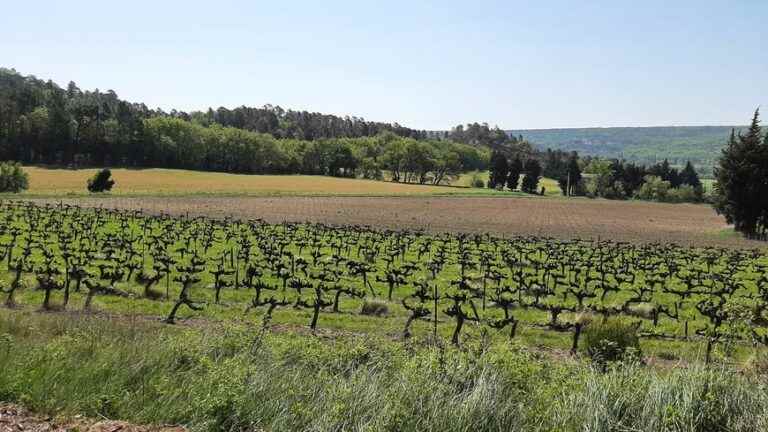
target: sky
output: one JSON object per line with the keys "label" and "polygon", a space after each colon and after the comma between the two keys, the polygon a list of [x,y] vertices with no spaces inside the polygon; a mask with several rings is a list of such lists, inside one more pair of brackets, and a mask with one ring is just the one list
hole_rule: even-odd
{"label": "sky", "polygon": [[768,0],[698,1],[455,1],[256,1],[238,0],[196,1],[142,0],[122,1],[32,0],[25,2],[5,2],[0,9],[0,65],[64,85],[73,80],[83,89],[114,90],[122,98],[154,107],[189,111],[223,107],[278,105],[284,108],[363,117],[368,120],[399,123],[417,129],[440,130],[476,120],[507,129],[677,125],[745,125],[760,104],[768,114]]}

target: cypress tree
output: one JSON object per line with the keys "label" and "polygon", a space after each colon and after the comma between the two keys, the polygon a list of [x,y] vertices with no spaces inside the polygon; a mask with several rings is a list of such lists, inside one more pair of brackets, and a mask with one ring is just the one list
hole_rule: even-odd
{"label": "cypress tree", "polygon": [[492,154],[490,163],[491,165],[488,186],[490,188],[504,187],[505,182],[507,178],[509,169],[507,160],[505,156],[499,152],[496,151]]}
{"label": "cypress tree", "polygon": [[689,185],[696,188],[701,186],[701,182],[698,175],[690,161],[687,162],[684,168],[680,173],[680,183]]}
{"label": "cypress tree", "polygon": [[768,219],[768,171],[768,145],[764,141],[759,123],[759,109],[755,111],[750,127],[745,135],[732,132],[727,146],[723,151],[715,171],[716,182],[714,209],[726,218],[727,222],[734,225],[735,230],[750,238],[765,238]]}
{"label": "cypress tree", "polygon": [[541,174],[542,169],[540,163],[535,159],[530,159],[525,163],[524,176],[522,182],[522,190],[527,193],[531,193],[533,194],[537,193],[538,184]]}
{"label": "cypress tree", "polygon": [[506,182],[507,187],[511,190],[517,189],[519,182],[523,169],[523,165],[521,159],[517,155],[509,165],[509,171],[508,176]]}
{"label": "cypress tree", "polygon": [[558,178],[558,183],[564,196],[570,196],[575,195],[582,178],[581,169],[578,162],[578,156],[574,151],[569,158],[565,170]]}

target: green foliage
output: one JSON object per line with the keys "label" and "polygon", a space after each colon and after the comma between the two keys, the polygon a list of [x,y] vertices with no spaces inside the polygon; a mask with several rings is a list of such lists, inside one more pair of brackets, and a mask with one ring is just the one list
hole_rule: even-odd
{"label": "green foliage", "polygon": [[88,191],[93,193],[100,192],[106,192],[111,190],[115,183],[115,182],[111,177],[111,172],[108,168],[104,168],[96,173],[92,178],[87,180],[87,187]]}
{"label": "green foliage", "polygon": [[644,183],[640,188],[636,194],[637,198],[645,200],[659,201],[663,202],[668,200],[671,187],[669,182],[663,180],[659,177],[655,176],[647,176]]}
{"label": "green foliage", "polygon": [[364,300],[361,310],[361,314],[365,315],[374,316],[385,316],[389,314],[389,308],[387,302],[377,299]]}
{"label": "green foliage", "polygon": [[51,82],[23,76],[12,70],[0,68],[0,110],[4,120],[0,126],[0,158],[18,160],[25,164],[49,164],[75,167],[101,165],[173,168],[240,173],[273,174],[305,174],[382,179],[384,170],[392,172],[395,181],[441,184],[446,183],[462,172],[487,168],[489,150],[485,147],[450,141],[398,125],[291,110],[270,106],[259,108],[244,107],[187,113],[174,110],[169,113],[122,101],[114,92],[82,91],[72,82],[64,90]]}
{"label": "green foliage", "polygon": [[489,180],[487,186],[493,189],[503,189],[506,184],[509,171],[509,164],[505,155],[497,151],[496,151],[491,155]]}
{"label": "green foliage", "polygon": [[509,167],[509,172],[506,185],[509,190],[516,190],[520,181],[520,176],[523,171],[523,164],[519,156],[515,156],[510,162]]}
{"label": "green foliage", "polygon": [[727,146],[722,152],[718,166],[715,171],[716,183],[714,194],[714,206],[717,212],[725,217],[728,222],[733,224],[735,229],[748,237],[764,239],[768,238],[768,182],[764,179],[768,178],[768,144],[763,136],[759,118],[759,110],[756,110],[750,126],[745,135],[732,133]]}
{"label": "green foliage", "polygon": [[767,429],[768,399],[764,382],[725,368],[686,367],[663,372],[633,364],[610,368],[604,374],[581,364],[534,354],[509,343],[489,345],[479,355],[475,350],[443,349],[404,345],[387,338],[340,337],[320,338],[283,332],[268,333],[257,351],[252,349],[253,330],[245,326],[216,325],[207,327],[169,328],[151,322],[0,311],[0,334],[10,334],[16,342],[10,350],[1,350],[0,399],[22,404],[42,414],[119,419],[142,424],[182,424],[194,430],[306,430],[489,431],[493,430],[558,431],[604,430],[681,431],[726,431],[743,432]]}
{"label": "green foliage", "polygon": [[13,162],[0,162],[0,192],[9,192],[18,193],[28,188],[28,176],[19,163]]}
{"label": "green foliage", "polygon": [[605,321],[594,321],[588,325],[584,331],[583,338],[583,349],[594,361],[602,364],[622,360],[628,354],[635,356],[640,356],[640,345],[637,333],[637,324],[628,323],[624,320],[618,319],[609,319]]}
{"label": "green foliage", "polygon": [[541,173],[542,171],[540,163],[535,159],[530,159],[525,162],[524,171],[524,175],[522,180],[521,189],[524,192],[533,194],[538,193],[538,184],[541,177]]}

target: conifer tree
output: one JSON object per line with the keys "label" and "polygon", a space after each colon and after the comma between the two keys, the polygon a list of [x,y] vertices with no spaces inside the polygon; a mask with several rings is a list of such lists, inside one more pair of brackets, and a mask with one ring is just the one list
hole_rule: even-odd
{"label": "conifer tree", "polygon": [[507,187],[511,190],[517,189],[521,175],[523,170],[523,164],[518,155],[509,163],[509,171],[507,176],[506,183]]}
{"label": "conifer tree", "polygon": [[754,115],[750,126],[745,135],[732,132],[727,146],[723,151],[715,171],[716,182],[714,207],[718,213],[723,215],[729,223],[733,224],[735,229],[750,238],[766,238],[768,223],[768,163],[768,145],[764,140],[759,122],[759,108]]}
{"label": "conifer tree", "polygon": [[525,174],[522,181],[522,187],[523,192],[535,194],[537,191],[539,181],[541,174],[542,169],[540,163],[535,159],[529,159],[525,164],[524,172]]}
{"label": "conifer tree", "polygon": [[488,183],[488,187],[491,188],[504,187],[507,177],[509,169],[507,158],[501,153],[496,151],[491,155],[490,166],[490,174]]}
{"label": "conifer tree", "polygon": [[582,178],[581,169],[578,162],[578,155],[574,152],[570,156],[564,171],[558,178],[558,182],[563,194],[566,196],[570,196],[575,195]]}
{"label": "conifer tree", "polygon": [[687,162],[684,168],[680,173],[680,178],[681,184],[686,184],[691,186],[695,188],[701,186],[701,182],[698,175],[690,161]]}

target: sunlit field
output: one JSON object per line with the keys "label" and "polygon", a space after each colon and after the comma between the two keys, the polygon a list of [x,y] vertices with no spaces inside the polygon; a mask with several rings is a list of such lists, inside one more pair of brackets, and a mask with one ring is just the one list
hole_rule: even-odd
{"label": "sunlit field", "polygon": [[[492,195],[498,193],[491,190],[460,187],[406,184],[380,181],[319,176],[297,175],[251,175],[164,169],[112,169],[112,176],[116,183],[111,195],[255,195],[259,196],[280,195],[361,195],[372,196],[465,195]],[[40,195],[87,194],[86,181],[96,173],[96,169],[69,170],[26,167],[29,179],[28,195]]]}

